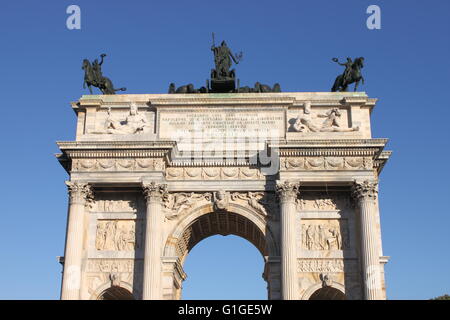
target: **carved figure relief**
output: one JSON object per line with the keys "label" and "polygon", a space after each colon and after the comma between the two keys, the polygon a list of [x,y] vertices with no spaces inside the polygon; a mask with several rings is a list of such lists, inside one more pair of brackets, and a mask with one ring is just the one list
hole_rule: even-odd
{"label": "carved figure relief", "polygon": [[236,192],[231,194],[231,198],[233,201],[240,200],[246,201],[248,205],[258,211],[265,216],[267,216],[267,212],[263,205],[262,205],[258,202],[261,201],[265,193],[261,192],[254,192],[240,193]]}
{"label": "carved figure relief", "polygon": [[341,259],[302,259],[298,261],[298,272],[332,272],[330,273],[337,272],[344,272],[344,261]]}
{"label": "carved figure relief", "polygon": [[151,124],[149,123],[144,115],[139,113],[138,108],[136,104],[132,103],[130,106],[129,115],[123,120],[118,120],[114,118],[111,112],[110,106],[107,111],[107,118],[104,124],[104,128],[101,130],[94,130],[87,133],[96,134],[140,134],[148,132],[151,130]]}
{"label": "carved figure relief", "polygon": [[212,193],[196,193],[192,192],[190,193],[167,193],[164,198],[164,204],[166,211],[166,217],[169,219],[176,217],[182,213],[186,210],[190,209],[199,204],[199,202],[204,201],[211,202],[212,198]]}
{"label": "carved figure relief", "polygon": [[345,226],[343,229],[341,234],[341,228],[339,220],[329,220],[326,222],[322,222],[319,220],[317,221],[302,224],[302,248],[306,250],[316,250],[320,251],[341,250],[348,249],[349,240],[348,237],[348,232]]}
{"label": "carved figure relief", "polygon": [[92,211],[103,212],[136,212],[137,210],[137,204],[132,200],[96,200],[92,208]]}
{"label": "carved figure relief", "polygon": [[359,131],[359,126],[348,128],[342,128],[337,120],[342,116],[338,108],[333,108],[324,114],[317,114],[317,118],[326,118],[319,126],[316,122],[318,121],[313,120],[311,112],[309,109],[305,108],[304,113],[296,118],[292,126],[293,131],[300,132],[346,132]]}
{"label": "carved figure relief", "polygon": [[330,194],[324,193],[305,193],[307,192],[301,194],[301,198],[297,202],[297,210],[302,211],[325,211],[346,210],[352,207],[351,197],[347,194],[331,193]]}
{"label": "carved figure relief", "polygon": [[108,220],[106,221],[99,221],[97,225],[95,246],[97,250],[106,251],[104,250],[119,251],[132,251],[136,249],[136,241],[135,222],[130,220]]}
{"label": "carved figure relief", "polygon": [[123,273],[133,272],[134,266],[134,260],[128,259],[124,260],[124,259],[117,260],[109,259],[94,259],[96,260],[89,259],[87,266],[87,272],[94,272],[111,273],[118,272]]}
{"label": "carved figure relief", "polygon": [[[254,209],[262,215],[266,217],[275,215],[276,209],[278,205],[275,200],[275,196],[273,193],[255,192],[235,192],[231,194],[231,200],[239,202],[239,201],[243,202],[247,205]],[[266,210],[269,209],[269,212]]]}
{"label": "carved figure relief", "polygon": [[220,190],[214,193],[214,207],[220,210],[225,210],[228,208],[230,195],[228,194],[230,193],[223,190]]}

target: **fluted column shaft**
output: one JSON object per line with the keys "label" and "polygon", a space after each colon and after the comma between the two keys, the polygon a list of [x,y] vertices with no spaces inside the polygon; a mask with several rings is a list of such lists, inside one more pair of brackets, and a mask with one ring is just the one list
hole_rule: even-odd
{"label": "fluted column shaft", "polygon": [[161,256],[162,254],[162,224],[163,220],[162,205],[162,201],[168,185],[152,183],[143,185],[145,197],[147,201],[146,220],[145,245],[144,264],[143,287],[143,300],[158,300],[162,299],[162,274],[161,276],[162,268]]}
{"label": "fluted column shaft", "polygon": [[365,181],[363,182],[355,183],[353,187],[353,195],[359,206],[360,214],[361,244],[361,256],[364,287],[364,296],[366,300],[377,300],[382,298],[381,287],[380,271],[379,250],[378,246],[376,222],[375,220],[377,207],[376,203],[377,191],[377,182]]}
{"label": "fluted column shaft", "polygon": [[69,205],[68,222],[65,253],[61,297],[62,300],[76,300],[80,299],[81,274],[81,270],[83,246],[84,224],[85,206],[92,198],[92,191],[89,185],[85,183],[70,182],[66,182],[69,193]]}
{"label": "fluted column shaft", "polygon": [[297,259],[296,248],[296,202],[299,185],[295,183],[285,182],[277,185],[277,191],[280,203],[281,242],[281,276],[282,288],[281,292],[283,300],[294,300],[298,299]]}

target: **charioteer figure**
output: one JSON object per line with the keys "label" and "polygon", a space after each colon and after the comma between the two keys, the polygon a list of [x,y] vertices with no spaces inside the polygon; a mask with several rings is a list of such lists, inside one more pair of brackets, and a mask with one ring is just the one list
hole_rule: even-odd
{"label": "charioteer figure", "polygon": [[215,69],[211,69],[211,88],[209,88],[209,82],[207,86],[212,92],[234,92],[237,86],[236,85],[235,70],[233,69],[230,70],[232,63],[238,64],[242,58],[242,53],[238,54],[233,54],[229,47],[227,45],[223,40],[220,46],[215,46],[214,33],[213,34],[213,43],[211,47],[211,51],[213,52],[214,56]]}

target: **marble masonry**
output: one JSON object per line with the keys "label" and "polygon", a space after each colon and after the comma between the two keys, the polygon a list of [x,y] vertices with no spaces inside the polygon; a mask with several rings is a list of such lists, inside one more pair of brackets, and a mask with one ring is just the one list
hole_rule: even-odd
{"label": "marble masonry", "polygon": [[251,242],[261,253],[265,262],[264,270],[255,270],[267,283],[267,299],[386,299],[384,267],[388,260],[382,250],[378,193],[379,175],[391,153],[384,150],[387,139],[371,138],[371,117],[376,101],[362,92],[351,93],[305,92],[274,93],[85,95],[71,104],[77,119],[75,141],[61,141],[57,143],[61,151],[56,157],[68,174],[69,209],[65,253],[61,260],[63,266],[62,299],[180,299],[186,274],[183,270],[184,261],[192,248],[206,237],[217,234],[241,236]]}

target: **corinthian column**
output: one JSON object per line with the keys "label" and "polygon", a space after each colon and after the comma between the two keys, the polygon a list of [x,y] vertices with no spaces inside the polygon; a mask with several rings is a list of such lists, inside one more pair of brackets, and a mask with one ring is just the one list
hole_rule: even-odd
{"label": "corinthian column", "polygon": [[162,251],[162,224],[163,220],[162,207],[162,203],[164,195],[167,191],[167,185],[153,182],[147,184],[143,184],[144,194],[147,200],[146,221],[145,244],[143,287],[143,300],[157,300],[162,299],[162,288],[161,281],[162,263],[161,259]]}
{"label": "corinthian column", "polygon": [[66,300],[76,300],[80,299],[81,272],[82,254],[83,248],[84,220],[85,206],[93,199],[91,187],[87,184],[67,181],[66,184],[68,186],[69,196],[69,205],[68,222],[64,263],[61,299]]}
{"label": "corinthian column", "polygon": [[352,189],[352,194],[359,206],[360,213],[361,245],[361,254],[365,300],[374,300],[381,299],[381,282],[379,268],[379,254],[377,236],[377,230],[375,221],[377,206],[376,207],[377,187],[377,183],[374,181],[365,181],[361,182],[355,182]]}
{"label": "corinthian column", "polygon": [[285,182],[278,184],[276,188],[280,203],[281,242],[281,265],[282,299],[287,300],[294,300],[298,299],[297,259],[296,248],[296,221],[295,217],[296,213],[296,201],[299,190],[299,184],[286,181]]}

